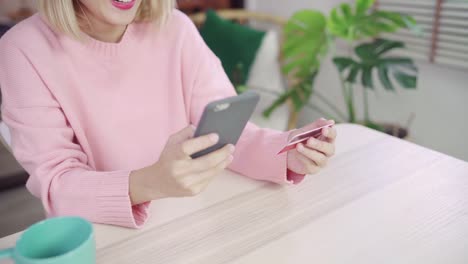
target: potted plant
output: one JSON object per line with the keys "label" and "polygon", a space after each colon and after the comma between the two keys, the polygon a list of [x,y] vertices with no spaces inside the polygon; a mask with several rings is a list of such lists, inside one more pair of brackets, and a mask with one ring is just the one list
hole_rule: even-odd
{"label": "potted plant", "polygon": [[[321,11],[311,10],[302,10],[294,14],[288,21],[284,28],[284,43],[282,49],[282,72],[288,76],[289,89],[282,94],[278,98],[269,108],[264,111],[264,116],[269,117],[277,107],[289,101],[292,103],[295,115],[290,122],[290,128],[295,128],[297,120],[297,116],[303,108],[309,106],[340,122],[360,123],[372,128],[385,131],[385,126],[371,120],[369,115],[368,96],[369,91],[376,88],[376,79],[386,90],[395,91],[395,84],[406,89],[415,89],[417,82],[417,68],[411,58],[393,55],[392,51],[405,48],[404,43],[380,38],[381,33],[391,33],[404,28],[419,32],[413,17],[397,13],[379,10],[373,8],[375,0],[356,0],[354,5],[343,3],[332,10],[328,18]],[[320,72],[320,67],[323,60],[332,50],[336,50],[337,43],[343,40],[354,52],[348,56],[333,56],[333,62],[337,69],[337,77],[341,80],[343,101],[346,111],[345,113],[321,95],[314,91],[314,82],[316,77]],[[358,91],[363,94],[364,117],[360,118],[356,116],[355,95]],[[331,109],[334,113],[327,113],[317,106],[311,106],[308,101],[314,95]],[[389,77],[393,76],[394,81]]]}

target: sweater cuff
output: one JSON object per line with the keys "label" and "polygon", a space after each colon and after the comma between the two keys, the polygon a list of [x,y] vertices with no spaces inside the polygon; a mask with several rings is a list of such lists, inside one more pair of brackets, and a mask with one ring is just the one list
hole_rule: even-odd
{"label": "sweater cuff", "polygon": [[[281,163],[285,164],[285,169],[281,170],[283,171],[283,175],[279,183],[281,183],[291,185],[295,185],[301,183],[305,177],[305,175],[303,174],[299,174],[293,171],[289,170],[288,165],[288,156],[287,152],[280,155],[277,155],[284,159]],[[283,141],[284,141],[288,142],[289,134],[290,136],[290,131],[289,131],[282,133]],[[283,146],[287,143],[283,143],[283,145],[281,146]]]}
{"label": "sweater cuff", "polygon": [[132,228],[139,228],[144,224],[148,217],[148,209],[149,203],[145,203],[140,205],[132,206],[129,193],[129,179],[130,171],[102,172],[89,171],[81,169],[75,169],[63,174],[59,177],[55,177],[48,190],[43,191],[42,201],[49,217],[62,216],[79,216],[95,223],[108,224],[122,226]]}
{"label": "sweater cuff", "polygon": [[298,184],[302,182],[305,177],[305,175],[303,174],[299,174],[295,172],[288,169],[287,170],[287,178],[288,182],[292,183],[293,184]]}
{"label": "sweater cuff", "polygon": [[[296,173],[288,169],[288,161],[287,156],[288,158],[287,152],[282,154],[274,156],[276,157],[272,159],[272,164],[277,164],[278,168],[277,168],[280,173],[278,173],[276,179],[273,181],[279,184],[284,184],[289,185],[298,184],[304,179],[305,175]],[[280,146],[280,149],[287,144],[290,132],[288,131],[282,133],[277,136],[276,140],[272,142],[274,146]],[[276,154],[280,150],[274,150]]]}
{"label": "sweater cuff", "polygon": [[130,173],[128,170],[123,172],[114,172],[108,175],[105,185],[101,185],[96,195],[97,207],[97,221],[102,223],[123,226],[133,228],[138,228],[142,227],[148,218],[148,210],[150,202],[132,206],[129,193],[129,177]]}
{"label": "sweater cuff", "polygon": [[145,203],[137,205],[132,206],[132,211],[135,222],[135,227],[137,228],[141,228],[146,222],[148,218],[149,214],[149,207],[151,203],[152,202],[145,202]]}

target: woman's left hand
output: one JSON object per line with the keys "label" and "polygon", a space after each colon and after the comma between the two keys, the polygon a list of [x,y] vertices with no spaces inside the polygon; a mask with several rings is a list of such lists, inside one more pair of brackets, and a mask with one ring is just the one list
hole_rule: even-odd
{"label": "woman's left hand", "polygon": [[[311,138],[306,142],[298,144],[295,149],[288,152],[287,165],[288,169],[299,174],[317,174],[327,163],[329,158],[335,154],[335,145],[334,143],[337,135],[335,127],[325,128],[322,131],[322,135],[318,138]],[[332,120],[319,119],[313,123],[300,129],[295,130],[291,132],[290,138],[300,133],[329,124],[335,124]]]}

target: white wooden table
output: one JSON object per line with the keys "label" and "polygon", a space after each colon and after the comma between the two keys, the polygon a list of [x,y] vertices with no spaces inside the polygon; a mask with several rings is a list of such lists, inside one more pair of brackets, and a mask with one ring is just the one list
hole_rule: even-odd
{"label": "white wooden table", "polygon": [[[328,167],[318,175],[311,176],[299,186],[283,187],[253,181],[227,172],[216,180],[203,194],[195,198],[171,199],[154,202],[152,206],[152,217],[142,230],[132,230],[109,226],[95,225],[98,251],[98,263],[201,263],[205,264],[224,263],[244,264],[249,263],[368,263],[372,264],[395,263],[468,263],[468,163],[362,127],[353,125],[338,125],[337,155],[331,160]],[[0,248],[12,246],[18,235],[0,239]]]}

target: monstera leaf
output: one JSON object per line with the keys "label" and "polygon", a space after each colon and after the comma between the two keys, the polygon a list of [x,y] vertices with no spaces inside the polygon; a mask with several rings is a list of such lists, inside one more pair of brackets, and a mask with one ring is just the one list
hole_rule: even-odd
{"label": "monstera leaf", "polygon": [[285,26],[284,31],[285,42],[282,49],[284,63],[283,70],[285,74],[292,74],[298,77],[305,77],[316,71],[320,65],[321,57],[328,52],[328,38],[326,28],[326,18],[321,12],[312,10],[305,10],[295,13]]}
{"label": "monstera leaf", "polygon": [[285,41],[282,48],[282,72],[294,81],[291,88],[281,95],[268,109],[264,111],[264,116],[269,117],[274,110],[291,98],[296,112],[300,111],[309,100],[313,89],[313,81],[318,72],[322,58],[327,54],[330,41],[327,32],[326,25],[327,27],[326,18],[321,12],[313,10],[303,10],[294,14],[288,21],[284,28],[284,37]]}
{"label": "monstera leaf", "polygon": [[[415,21],[412,17],[398,13],[379,10],[372,8],[376,0],[355,0],[353,5],[343,3],[333,9],[328,18],[319,11],[311,10],[303,10],[296,13],[290,18],[284,28],[284,41],[282,49],[282,71],[288,78],[288,89],[263,113],[265,117],[269,117],[277,107],[289,101],[294,105],[294,111],[291,120],[295,120],[299,111],[308,104],[311,95],[315,93],[326,106],[326,110],[313,104],[314,109],[329,117],[335,116],[350,122],[357,121],[354,106],[353,95],[354,89],[349,83],[359,83],[368,88],[374,88],[373,72],[378,71],[378,79],[385,89],[394,90],[394,82],[405,88],[415,88],[417,79],[416,74],[417,70],[412,60],[404,57],[387,56],[389,51],[404,47],[403,43],[388,40],[378,39],[370,43],[362,44],[355,49],[357,60],[346,57],[334,57],[334,62],[340,72],[347,79],[342,84],[343,94],[347,108],[347,113],[344,113],[318,91],[314,91],[314,82],[319,72],[321,62],[328,52],[330,46],[335,46],[338,38],[348,40],[348,45],[354,45],[355,42],[378,38],[381,33],[391,33],[403,28],[412,30],[417,33],[422,31],[416,25]],[[367,98],[365,108],[365,121],[370,122],[368,111]],[[368,94],[365,88],[363,95]],[[330,114],[327,109],[335,113]]]}
{"label": "monstera leaf", "polygon": [[416,32],[420,30],[416,25],[415,20],[409,16],[393,12],[379,11],[371,9],[374,4],[375,0],[357,0],[353,9],[348,3],[343,3],[331,11],[328,21],[328,27],[332,35],[351,41],[359,40],[370,37],[376,37],[382,33],[390,33],[402,28],[406,28]]}
{"label": "monstera leaf", "polygon": [[266,117],[270,117],[274,110],[281,106],[283,104],[289,99],[292,101],[295,111],[298,112],[307,104],[308,100],[313,92],[313,85],[316,77],[319,71],[314,71],[316,72],[311,73],[309,77],[300,82],[292,88],[287,90],[286,92],[282,94],[274,101],[272,105],[267,108],[262,114]]}
{"label": "monstera leaf", "polygon": [[[352,83],[356,83],[360,82],[366,88],[375,88],[372,72],[377,69],[378,74],[378,78],[385,89],[390,90],[394,90],[394,85],[391,80],[389,75],[392,74],[394,79],[401,87],[409,89],[416,88],[417,80],[417,68],[412,59],[404,57],[384,56],[391,51],[400,48],[404,48],[404,44],[401,42],[382,39],[377,39],[370,43],[365,43],[360,45],[355,48],[355,53],[360,60],[356,61],[348,57],[335,57],[333,61],[340,73],[343,74],[348,71],[346,81]],[[362,79],[357,80],[360,73]]]}

